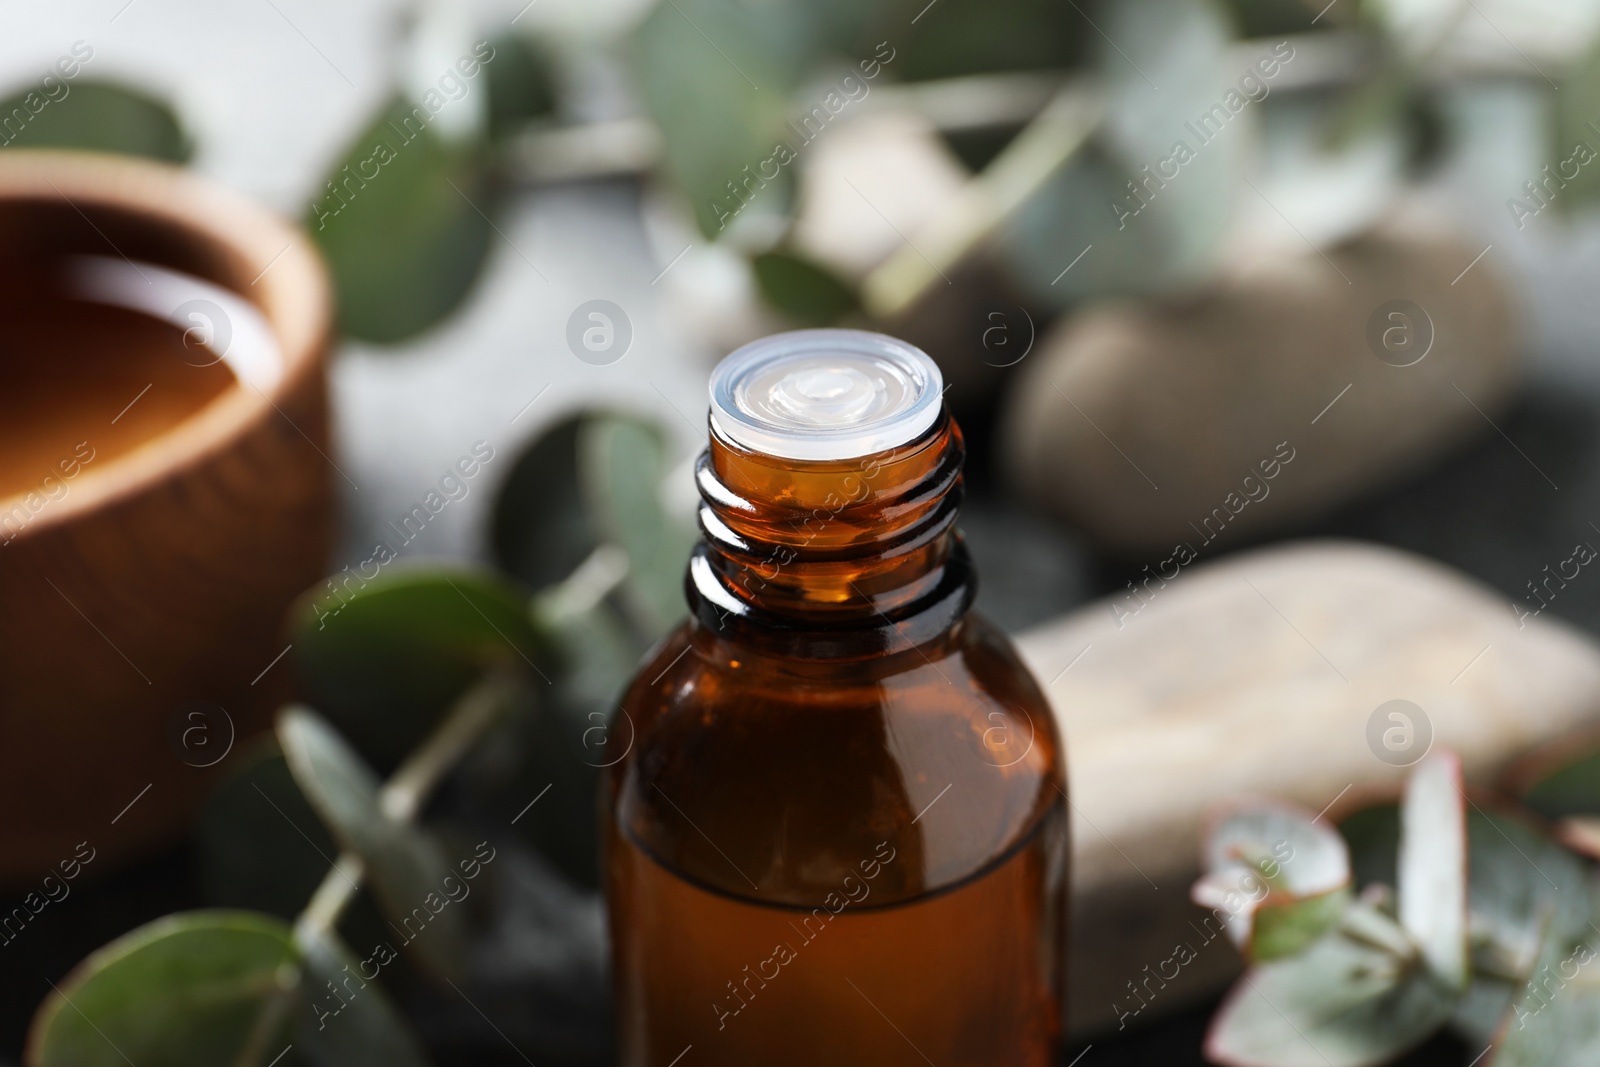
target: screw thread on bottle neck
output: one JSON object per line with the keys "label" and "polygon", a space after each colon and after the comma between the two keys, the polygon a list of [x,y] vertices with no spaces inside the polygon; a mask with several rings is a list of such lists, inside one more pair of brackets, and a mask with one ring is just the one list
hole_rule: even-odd
{"label": "screw thread on bottle neck", "polygon": [[962,493],[963,441],[955,423],[944,412],[926,433],[902,446],[851,459],[802,462],[743,449],[713,430],[710,445],[697,464],[702,540],[691,561],[687,588],[690,604],[702,622],[721,631],[729,622],[779,630],[900,628],[936,604],[948,604],[957,616],[971,601],[970,569],[954,526]]}

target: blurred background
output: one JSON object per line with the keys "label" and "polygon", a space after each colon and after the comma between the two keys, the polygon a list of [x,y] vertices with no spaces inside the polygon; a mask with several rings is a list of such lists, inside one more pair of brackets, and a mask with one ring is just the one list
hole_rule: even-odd
{"label": "blurred background", "polygon": [[[5,7],[0,38],[0,116],[26,110],[1,152],[77,146],[178,162],[302,225],[330,265],[338,333],[328,360],[337,532],[326,572],[336,578],[394,543],[398,593],[433,565],[484,583],[479,609],[504,586],[539,604],[522,659],[550,684],[539,711],[503,724],[440,795],[441,817],[495,839],[497,890],[475,926],[465,996],[400,966],[384,978],[433,1063],[599,1063],[611,1054],[589,800],[601,764],[593,735],[633,662],[681,613],[681,569],[694,523],[693,459],[704,445],[707,371],[737,344],[783,328],[842,325],[878,329],[918,343],[941,364],[969,449],[964,527],[982,582],[977,607],[1019,635],[1086,606],[1120,630],[1150,595],[1149,577],[1292,537],[1345,537],[1383,543],[1444,564],[1494,591],[1503,623],[1563,620],[1590,650],[1600,623],[1600,582],[1566,570],[1600,534],[1600,364],[1592,350],[1600,318],[1600,4],[1585,0],[873,0],[553,0],[458,3],[111,0]],[[18,1062],[33,1011],[78,959],[141,923],[184,909],[227,904],[294,919],[337,852],[274,750],[239,742],[195,831],[82,883],[0,950],[0,1061]],[[402,656],[376,623],[377,653],[319,644],[310,624],[336,602],[332,584],[312,588],[289,621],[293,691],[326,714],[381,776],[393,771],[465,685],[454,659]],[[1096,1062],[1197,1062],[1211,992],[1131,1036],[1081,1035]],[[391,532],[470,453],[482,470],[403,545]],[[266,788],[317,834],[317,853],[269,812],[230,810]],[[356,945],[382,939],[380,907],[362,895],[344,929]],[[1468,1063],[1467,1049],[1442,1038],[1410,1062]]]}

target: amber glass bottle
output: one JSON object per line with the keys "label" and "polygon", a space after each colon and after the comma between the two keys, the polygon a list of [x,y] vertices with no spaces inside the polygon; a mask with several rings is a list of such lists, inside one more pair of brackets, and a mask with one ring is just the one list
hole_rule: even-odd
{"label": "amber glass bottle", "polygon": [[1045,1067],[1059,1051],[1068,851],[1064,759],[1049,705],[1001,632],[969,609],[976,587],[955,521],[962,487],[962,437],[942,406],[939,370],[921,351],[880,334],[817,329],[768,337],[731,354],[713,373],[710,446],[697,467],[702,538],[688,565],[689,620],[650,657],[624,695],[611,737],[632,745],[604,784],[604,829],[621,1061],[627,1067],[851,1067]]}

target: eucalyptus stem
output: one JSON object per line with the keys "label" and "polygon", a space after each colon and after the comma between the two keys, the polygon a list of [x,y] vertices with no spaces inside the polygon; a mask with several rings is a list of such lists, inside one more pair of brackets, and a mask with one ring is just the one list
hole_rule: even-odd
{"label": "eucalyptus stem", "polygon": [[950,209],[940,213],[909,243],[868,274],[861,287],[863,302],[869,312],[878,317],[893,318],[908,310],[939,282],[950,283],[947,273],[988,237],[1087,143],[1104,116],[1102,91],[1086,80],[1073,80],[1060,89],[1043,111],[981,172],[964,186]]}
{"label": "eucalyptus stem", "polygon": [[544,615],[549,622],[558,624],[589,613],[628,577],[631,567],[627,552],[615,545],[602,542],[562,581],[535,594],[535,616]]}
{"label": "eucalyptus stem", "polygon": [[1353,941],[1391,954],[1403,962],[1412,961],[1419,956],[1417,947],[1400,924],[1377,908],[1358,901],[1346,909],[1339,921],[1339,932]]}
{"label": "eucalyptus stem", "polygon": [[[520,687],[516,670],[504,661],[490,668],[451,708],[426,741],[411,753],[379,791],[379,805],[384,814],[402,823],[411,823],[438,784],[492,725]],[[264,1004],[236,1061],[236,1067],[259,1067],[268,1051],[267,1040],[280,1028],[304,977],[304,947],[320,942],[332,933],[345,910],[358,894],[365,876],[365,863],[358,854],[347,850],[340,853],[294,924],[294,942],[302,951],[302,959],[280,975],[280,990]]]}
{"label": "eucalyptus stem", "polygon": [[380,807],[386,814],[400,822],[410,822],[442,778],[450,771],[493,723],[520,687],[517,670],[505,662],[491,669],[457,701],[430,737],[406,759],[385,784],[379,795]]}
{"label": "eucalyptus stem", "polygon": [[358,893],[365,873],[364,862],[353,852],[346,851],[340,853],[297,920],[295,926],[297,942],[301,942],[303,935],[315,937],[328,933],[335,927],[344,910]]}
{"label": "eucalyptus stem", "polygon": [[[410,754],[379,791],[379,806],[385,814],[401,823],[411,822],[435,787],[493,723],[518,686],[515,670],[503,663],[491,669],[455,703],[427,740]],[[321,935],[331,931],[359,890],[366,869],[363,860],[353,851],[341,852],[296,922],[296,938]]]}

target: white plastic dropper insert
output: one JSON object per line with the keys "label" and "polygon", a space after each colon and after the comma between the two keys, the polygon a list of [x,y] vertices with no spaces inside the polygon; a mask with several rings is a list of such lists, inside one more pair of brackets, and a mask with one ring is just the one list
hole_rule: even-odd
{"label": "white plastic dropper insert", "polygon": [[858,458],[914,441],[936,422],[941,408],[943,385],[939,368],[922,350],[884,334],[846,329],[810,329],[777,334],[746,344],[720,361],[710,379],[711,421],[715,430],[732,443],[750,451],[781,458],[818,461]]}

